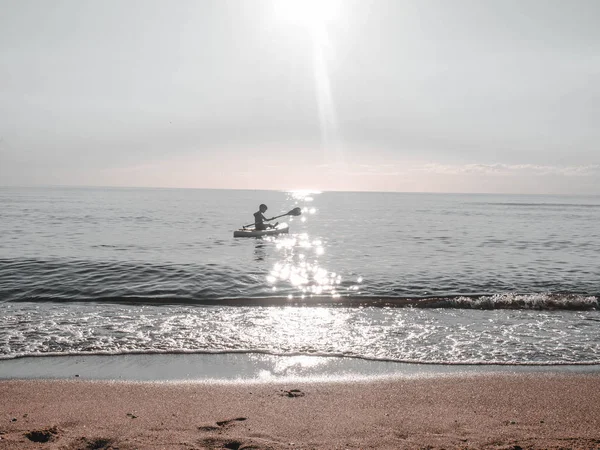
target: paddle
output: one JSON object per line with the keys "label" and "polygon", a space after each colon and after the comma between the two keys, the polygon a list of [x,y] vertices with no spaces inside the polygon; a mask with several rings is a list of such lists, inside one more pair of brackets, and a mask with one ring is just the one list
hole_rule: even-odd
{"label": "paddle", "polygon": [[[302,211],[300,207],[296,207],[288,212],[287,213],[276,216],[266,220],[270,221],[281,217],[290,215],[291,216],[297,216],[301,215]],[[254,223],[252,223],[247,225],[243,226],[243,228],[254,225]]]}

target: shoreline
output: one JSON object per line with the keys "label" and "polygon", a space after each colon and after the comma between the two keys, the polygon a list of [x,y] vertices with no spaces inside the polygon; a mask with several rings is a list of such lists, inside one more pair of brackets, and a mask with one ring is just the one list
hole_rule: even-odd
{"label": "shoreline", "polygon": [[124,382],[73,380],[0,380],[0,449],[62,448],[67,449],[127,449],[164,448],[183,449],[252,448],[256,449],[407,448],[445,448],[544,449],[557,448],[589,449],[600,447],[600,374],[523,372],[519,373],[459,373],[431,376],[329,382],[280,380],[271,382]]}
{"label": "shoreline", "polygon": [[199,381],[232,382],[240,381],[275,382],[288,380],[307,381],[334,381],[381,380],[397,378],[443,376],[448,375],[532,373],[581,374],[600,374],[600,364],[456,364],[412,363],[370,360],[342,356],[274,355],[266,353],[233,352],[229,353],[143,353],[112,355],[84,355],[30,356],[0,360],[0,380],[32,379],[39,380],[64,380],[68,379],[118,381]]}

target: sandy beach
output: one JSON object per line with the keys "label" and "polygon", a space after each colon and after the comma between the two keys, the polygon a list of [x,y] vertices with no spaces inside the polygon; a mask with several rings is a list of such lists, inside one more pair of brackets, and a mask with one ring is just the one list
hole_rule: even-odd
{"label": "sandy beach", "polygon": [[600,448],[600,374],[505,373],[501,374],[466,374],[413,377],[366,381],[322,382],[231,383],[197,382],[117,382],[73,380],[6,380],[0,382],[0,449],[128,449],[161,448],[170,449],[255,448],[270,449],[293,448],[416,448],[585,449]]}

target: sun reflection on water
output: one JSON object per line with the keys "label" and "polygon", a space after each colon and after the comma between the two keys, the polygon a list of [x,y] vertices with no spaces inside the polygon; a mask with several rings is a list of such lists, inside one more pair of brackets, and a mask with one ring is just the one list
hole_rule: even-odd
{"label": "sun reflection on water", "polygon": [[[288,299],[303,299],[318,296],[336,298],[353,293],[358,294],[363,277],[358,277],[355,281],[344,280],[342,275],[323,266],[320,259],[326,252],[326,243],[321,239],[313,238],[306,232],[269,238],[275,245],[276,250],[282,255],[265,278],[272,292],[281,290],[289,292],[291,287],[294,293],[287,295]],[[311,206],[302,206],[302,202],[311,202],[315,199],[311,196],[321,193],[313,191],[292,191],[288,193],[290,200],[301,206],[303,215],[301,220],[304,224],[309,216],[317,214],[318,208]]]}
{"label": "sun reflection on water", "polygon": [[292,191],[288,191],[288,194],[292,199],[298,201],[311,202],[315,199],[311,196],[313,195],[317,195],[322,193],[322,192],[314,190],[296,190]]}

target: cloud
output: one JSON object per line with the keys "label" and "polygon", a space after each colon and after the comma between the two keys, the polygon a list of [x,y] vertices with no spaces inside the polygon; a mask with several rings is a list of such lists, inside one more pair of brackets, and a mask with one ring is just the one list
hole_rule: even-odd
{"label": "cloud", "polygon": [[527,175],[534,176],[551,175],[574,176],[587,176],[600,175],[600,164],[596,164],[572,166],[556,166],[529,164],[506,164],[502,163],[490,164],[466,164],[462,165],[450,164],[448,165],[431,163],[418,166],[413,166],[412,171],[438,174],[457,175],[471,174],[484,175]]}

